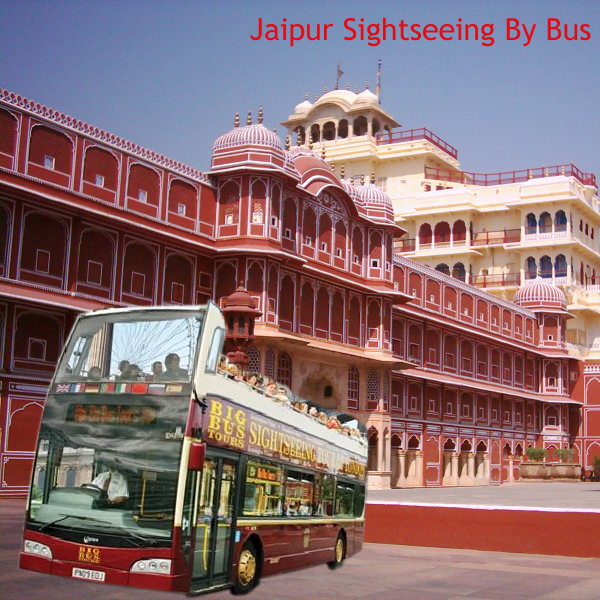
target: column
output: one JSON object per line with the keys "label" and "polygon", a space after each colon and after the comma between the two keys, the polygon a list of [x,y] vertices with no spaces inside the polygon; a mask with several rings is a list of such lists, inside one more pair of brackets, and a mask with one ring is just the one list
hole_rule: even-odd
{"label": "column", "polygon": [[467,456],[468,473],[469,485],[475,485],[475,454],[471,452]]}
{"label": "column", "polygon": [[511,453],[508,458],[508,482],[510,483],[514,483],[514,474],[513,470],[514,464],[514,457]]}
{"label": "column", "polygon": [[458,478],[459,452],[452,452],[451,457],[451,485],[458,485],[459,481]]}
{"label": "column", "polygon": [[489,460],[489,453],[485,452],[487,453],[484,453],[483,464],[484,465],[483,470],[483,475],[486,484],[489,484],[490,479]]}
{"label": "column", "polygon": [[398,476],[396,482],[397,487],[401,487],[402,485],[406,483],[406,451],[398,449],[397,453],[398,461]]}
{"label": "column", "polygon": [[423,486],[423,454],[421,450],[417,450],[415,453],[415,485],[421,487]]}

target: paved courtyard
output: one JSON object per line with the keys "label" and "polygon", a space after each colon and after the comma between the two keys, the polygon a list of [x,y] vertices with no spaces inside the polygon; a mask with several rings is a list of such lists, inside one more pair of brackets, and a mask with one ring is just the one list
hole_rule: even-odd
{"label": "paved courtyard", "polygon": [[368,492],[367,501],[371,503],[379,502],[399,504],[453,505],[517,507],[532,508],[594,511],[600,512],[600,482],[575,482],[555,481],[553,482],[519,482],[497,486],[452,487],[436,488],[416,488],[372,491]]}

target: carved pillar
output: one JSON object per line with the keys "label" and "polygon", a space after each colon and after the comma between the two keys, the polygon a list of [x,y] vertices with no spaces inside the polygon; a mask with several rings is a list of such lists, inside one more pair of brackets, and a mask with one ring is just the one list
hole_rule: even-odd
{"label": "carved pillar", "polygon": [[424,482],[423,463],[423,454],[421,450],[417,450],[415,453],[415,485],[421,487],[424,485],[423,480]]}
{"label": "carved pillar", "polygon": [[508,482],[510,483],[514,483],[514,474],[513,470],[514,462],[514,457],[511,453],[508,458]]}
{"label": "carved pillar", "polygon": [[458,476],[459,457],[459,453],[453,452],[451,456],[451,485],[458,485],[459,481]]}
{"label": "carved pillar", "polygon": [[467,460],[469,485],[475,485],[475,454],[471,452],[468,455]]}

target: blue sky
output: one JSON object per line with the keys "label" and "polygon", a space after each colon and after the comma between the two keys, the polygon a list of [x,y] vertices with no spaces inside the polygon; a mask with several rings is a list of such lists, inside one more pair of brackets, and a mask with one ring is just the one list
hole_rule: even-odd
{"label": "blue sky", "polygon": [[[213,139],[232,128],[235,111],[242,115],[263,105],[266,126],[276,127],[308,93],[311,100],[325,88],[332,89],[338,60],[344,72],[340,85],[363,88],[367,80],[374,89],[377,60],[382,59],[382,106],[407,128],[426,126],[458,149],[464,170],[490,172],[573,162],[584,170],[600,173],[600,1],[490,2],[399,1],[220,1],[30,1],[0,0],[0,86],[48,105],[197,168],[208,170]],[[374,48],[359,40],[344,40],[344,19],[364,18],[367,23],[381,23],[383,16],[391,23],[425,24],[494,23],[494,46],[486,47],[479,41],[387,41]],[[260,17],[266,23],[333,23],[327,41],[299,41],[292,47],[285,41],[252,41]],[[572,37],[575,25],[589,24],[591,40],[547,41],[547,19],[558,18]],[[530,44],[506,40],[507,17],[536,28]]]}

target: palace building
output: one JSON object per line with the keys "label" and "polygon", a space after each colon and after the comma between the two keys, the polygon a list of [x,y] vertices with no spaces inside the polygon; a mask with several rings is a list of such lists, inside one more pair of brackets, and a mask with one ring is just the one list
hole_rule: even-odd
{"label": "palace building", "polygon": [[[0,379],[0,495],[25,495],[45,393],[64,341],[77,313],[108,306],[223,303],[240,285],[247,289],[259,311],[248,367],[289,386],[299,396],[328,408],[352,412],[369,427],[369,485],[379,487],[499,484],[519,478],[519,465],[528,446],[544,446],[552,459],[557,449],[572,448],[587,469],[600,453],[600,362],[594,348],[598,333],[597,284],[598,203],[594,178],[571,167],[554,174],[534,173],[523,182],[497,183],[498,194],[461,171],[453,149],[427,130],[396,131],[397,123],[380,108],[376,94],[336,91],[300,104],[284,125],[298,134],[297,145],[285,144],[261,122],[240,124],[214,141],[211,165],[201,172],[11,92],[0,90]],[[519,263],[520,279],[505,286],[480,286],[476,277],[495,275],[502,256]],[[509,240],[497,244],[496,229],[479,238],[494,211],[506,214]],[[541,258],[554,251],[552,277],[547,277]],[[537,272],[527,268],[528,247]],[[544,204],[552,221],[536,212]],[[523,226],[513,226],[514,217],[523,214]],[[428,238],[420,229],[427,222],[432,232]],[[483,267],[486,257],[496,257],[494,265]],[[484,204],[508,202],[507,209]]]}

